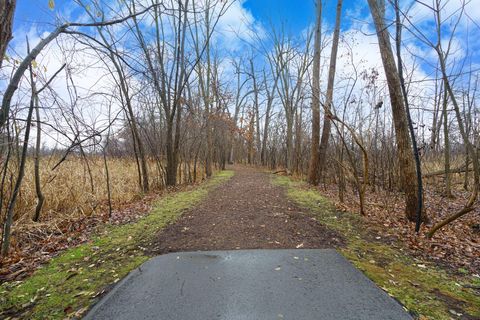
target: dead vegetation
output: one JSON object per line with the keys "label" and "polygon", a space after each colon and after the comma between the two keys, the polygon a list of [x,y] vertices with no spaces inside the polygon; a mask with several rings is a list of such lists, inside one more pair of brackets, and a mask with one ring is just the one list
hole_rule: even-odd
{"label": "dead vegetation", "polygon": [[[442,177],[433,177],[426,181],[424,196],[425,196],[425,209],[430,220],[423,225],[417,235],[414,230],[414,225],[401,214],[404,209],[402,194],[396,191],[381,190],[368,188],[365,197],[366,223],[373,227],[386,239],[391,237],[399,239],[411,249],[413,254],[447,267],[453,272],[467,272],[478,275],[480,268],[480,209],[477,208],[468,215],[445,227],[430,240],[427,236],[428,230],[439,221],[443,220],[453,212],[460,210],[468,197],[468,191],[463,189],[464,176],[460,174],[452,174],[453,197],[445,197],[444,190],[442,186]],[[338,185],[328,184],[318,187],[319,192],[333,200],[337,208],[342,211],[358,212],[359,208],[358,198],[355,188],[347,188],[342,202],[338,200]]]}

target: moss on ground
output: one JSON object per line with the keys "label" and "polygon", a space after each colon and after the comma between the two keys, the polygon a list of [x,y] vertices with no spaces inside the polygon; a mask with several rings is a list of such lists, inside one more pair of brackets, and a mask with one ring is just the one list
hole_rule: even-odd
{"label": "moss on ground", "polygon": [[87,309],[110,286],[118,281],[149,258],[146,248],[154,239],[156,233],[166,225],[172,222],[185,210],[193,206],[206,197],[209,190],[232,177],[234,171],[223,171],[216,175],[206,183],[192,190],[174,193],[159,200],[149,214],[136,222],[120,226],[114,226],[106,227],[101,233],[89,242],[67,250],[36,271],[33,275],[23,281],[11,283],[5,283],[0,286],[0,318],[17,317],[32,319],[59,319],[80,317]]}
{"label": "moss on ground", "polygon": [[371,234],[362,217],[357,214],[338,212],[328,200],[302,182],[294,181],[284,176],[275,176],[273,182],[286,188],[287,196],[301,206],[310,210],[319,222],[343,234],[347,241],[346,246],[338,250],[380,287],[403,304],[405,308],[420,319],[480,319],[480,294],[473,287],[478,287],[479,279],[468,275],[454,276],[448,274],[445,270],[426,261],[422,261],[410,256],[400,243],[386,243]]}

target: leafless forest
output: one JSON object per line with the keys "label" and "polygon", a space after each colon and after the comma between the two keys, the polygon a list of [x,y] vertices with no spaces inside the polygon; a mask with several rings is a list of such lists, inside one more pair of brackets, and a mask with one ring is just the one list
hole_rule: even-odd
{"label": "leafless forest", "polygon": [[[317,21],[299,35],[276,26],[253,26],[221,36],[230,12],[239,4],[233,0],[206,0],[94,1],[74,0],[82,14],[78,21],[66,21],[59,12],[58,22],[38,39],[24,38],[22,53],[10,46],[16,0],[0,0],[0,219],[2,226],[2,256],[7,257],[24,250],[29,242],[43,242],[82,227],[86,220],[112,220],[121,208],[159,192],[198,183],[231,164],[260,166],[271,171],[304,179],[334,200],[338,207],[355,211],[396,234],[401,234],[414,245],[430,249],[432,255],[441,254],[447,242],[457,260],[480,254],[480,216],[478,206],[479,173],[479,75],[478,36],[480,22],[470,16],[468,2],[449,0],[418,1],[368,0],[371,21],[357,22],[345,32],[342,26],[348,18],[340,0],[336,2],[335,25],[323,23],[322,1],[316,1]],[[366,41],[375,45],[373,64],[360,57]],[[220,41],[240,41],[242,50],[231,50]],[[51,0],[47,2],[53,12],[57,4]]]}

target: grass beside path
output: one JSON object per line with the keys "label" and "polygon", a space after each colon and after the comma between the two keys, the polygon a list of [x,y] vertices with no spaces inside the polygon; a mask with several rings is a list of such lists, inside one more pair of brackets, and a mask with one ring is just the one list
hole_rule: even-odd
{"label": "grass beside path", "polygon": [[275,176],[273,182],[286,188],[287,196],[301,206],[308,209],[315,214],[315,218],[321,223],[341,233],[347,240],[346,247],[339,249],[341,253],[380,287],[403,304],[407,309],[419,319],[480,319],[480,293],[474,289],[480,287],[480,279],[468,275],[460,276],[451,275],[441,268],[430,263],[413,258],[403,249],[401,244],[387,244],[370,233],[362,217],[357,214],[337,212],[331,203],[316,191],[308,187],[306,183],[294,181],[287,177],[281,176]]}
{"label": "grass beside path", "polygon": [[224,171],[217,174],[207,182],[192,190],[174,193],[159,200],[149,214],[136,222],[120,226],[108,226],[96,237],[89,242],[65,251],[38,270],[31,276],[23,281],[11,283],[5,283],[0,286],[0,318],[59,319],[80,317],[110,286],[118,281],[149,258],[145,251],[152,241],[159,230],[167,224],[172,222],[185,210],[192,207],[205,198],[209,190],[232,177],[234,171]]}

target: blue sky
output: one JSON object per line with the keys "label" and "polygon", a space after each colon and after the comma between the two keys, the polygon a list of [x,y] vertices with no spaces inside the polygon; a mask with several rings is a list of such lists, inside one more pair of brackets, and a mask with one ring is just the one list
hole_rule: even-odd
{"label": "blue sky", "polygon": [[[271,24],[277,25],[284,24],[289,32],[293,33],[301,31],[314,22],[315,16],[315,0],[247,0],[243,2],[243,7],[250,11],[256,20],[267,26]],[[74,5],[71,0],[55,0],[55,11],[50,10],[48,6],[48,0],[22,0],[17,2],[17,9],[15,17],[15,29],[19,28],[28,29],[33,23],[46,24],[45,27],[55,22],[55,16],[59,13],[70,12]],[[324,21],[331,26],[334,22],[336,1],[325,1],[324,8]],[[361,3],[354,0],[344,0],[343,13],[347,12],[351,10],[356,10]],[[344,28],[348,28],[351,23],[348,18],[343,21]],[[363,7],[366,7],[366,0],[364,0]]]}
{"label": "blue sky", "polygon": [[[277,28],[281,25],[291,36],[300,35],[302,31],[313,24],[315,19],[315,0],[239,0],[241,10],[234,11],[238,13],[242,11],[253,17],[247,24],[259,24],[268,33],[272,24]],[[48,6],[49,0],[19,0],[15,17],[13,46],[18,42],[24,42],[25,33],[34,29],[38,35],[52,30],[57,18],[73,21],[83,13],[83,9],[76,9],[77,5],[71,0],[55,0],[55,10],[50,10]],[[365,33],[357,32],[357,37],[358,44],[355,49],[359,59],[368,59],[368,66],[380,67],[379,62],[377,39],[372,33],[370,18],[367,1],[344,0],[342,20],[342,30],[361,30]],[[471,24],[467,18],[458,31],[454,43],[455,48],[453,58],[457,63],[467,58],[477,69],[480,65],[480,37],[478,37],[480,27],[480,10],[476,10],[480,4],[480,0],[470,0],[467,10],[470,19],[477,22]],[[404,32],[404,39],[411,50],[418,55],[416,62],[420,63],[422,71],[428,76],[432,76],[436,60],[433,50]],[[434,28],[428,27],[432,21],[431,12],[418,4],[410,13],[413,20],[426,33],[432,33],[432,38],[435,39]],[[337,0],[324,0],[323,16],[324,28],[329,34],[334,23]],[[444,17],[451,13],[456,12],[461,0],[447,0]],[[229,42],[233,35],[228,35],[223,38],[225,50],[234,52],[239,49],[231,46]],[[226,20],[238,24],[244,18],[233,15]],[[237,30],[248,32],[248,26]],[[406,5],[411,1],[405,0],[401,4]],[[434,64],[427,63],[427,59]],[[112,0],[102,0],[108,2]],[[467,40],[467,31],[469,35]]]}
{"label": "blue sky", "polygon": [[[15,14],[15,18],[14,29],[18,28],[27,27],[33,23],[37,22],[40,23],[51,23],[55,21],[56,10],[54,11],[50,10],[48,6],[48,0],[22,0],[17,2],[17,8]],[[56,2],[57,9],[61,10],[68,6],[71,1],[57,1]]]}
{"label": "blue sky", "polygon": [[[271,24],[277,26],[282,25],[292,34],[299,33],[314,22],[315,16],[315,0],[239,0],[243,7],[261,24],[268,30]],[[49,0],[19,0],[17,4],[17,10],[15,16],[14,30],[28,30],[34,26],[43,31],[50,31],[57,17],[65,19],[75,20],[83,10],[79,9],[75,10],[77,6],[72,0],[55,0],[55,10],[50,10],[48,6]],[[365,21],[370,19],[367,3],[367,0],[358,1],[352,0],[344,0],[343,8],[342,29],[349,30],[353,25],[365,27]],[[334,24],[336,0],[324,0],[323,20],[327,30]],[[480,0],[470,0],[467,12],[472,20],[476,22],[476,27],[471,27],[471,32],[478,33],[480,24],[480,10],[476,10],[480,4]],[[454,12],[461,0],[442,0],[446,2],[447,12]],[[422,21],[421,17],[425,8],[417,5],[418,8],[409,13],[417,20]],[[401,2],[405,5],[412,1],[405,0]]]}
{"label": "blue sky", "polygon": [[[302,30],[308,25],[313,23],[315,19],[315,0],[248,0],[244,2],[244,7],[251,11],[255,18],[267,24],[271,21],[276,24],[283,22],[294,32]],[[343,0],[343,12],[347,19],[342,20],[343,28],[347,28],[352,24],[348,17],[348,12],[357,10],[362,7],[365,9],[362,13],[367,13],[367,0],[358,1],[352,0]],[[336,1],[324,1],[323,10],[323,20],[329,25],[333,25],[335,20]]]}
{"label": "blue sky", "polygon": [[294,32],[305,28],[309,24],[313,22],[315,18],[314,1],[312,0],[295,1],[283,0],[247,0],[244,5],[253,15],[258,20],[267,25],[271,23],[277,24],[283,22],[291,27]]}

